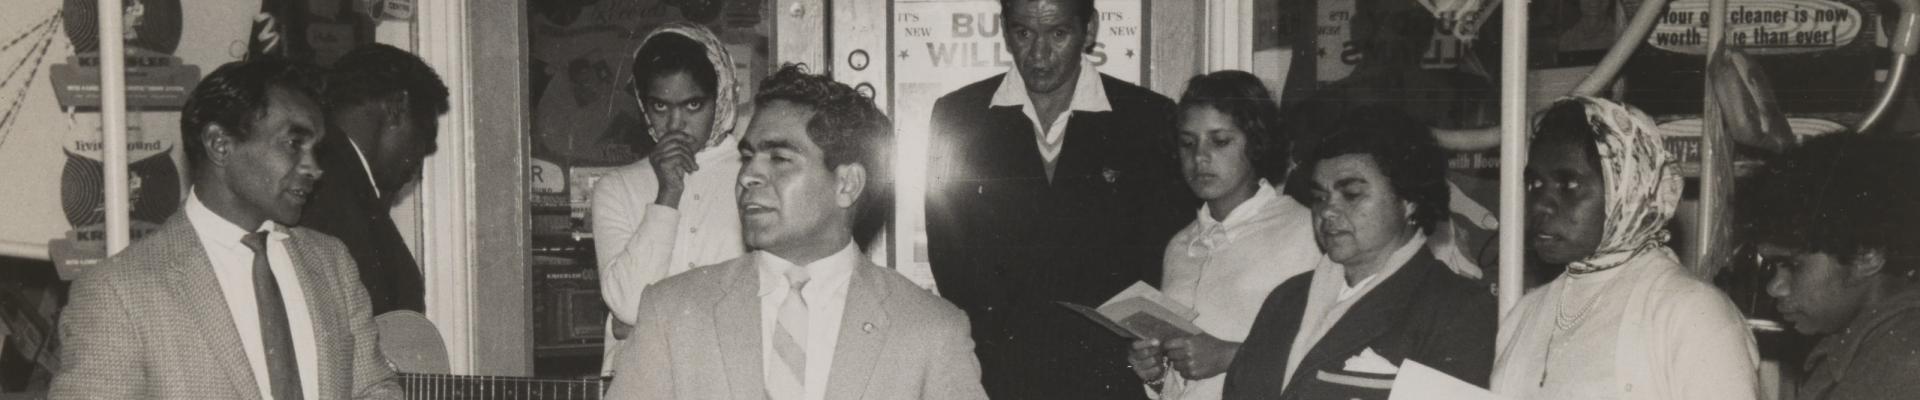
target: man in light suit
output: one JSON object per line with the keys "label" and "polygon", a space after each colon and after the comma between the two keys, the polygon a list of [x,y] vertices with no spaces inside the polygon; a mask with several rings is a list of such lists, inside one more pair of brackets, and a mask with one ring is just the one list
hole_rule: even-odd
{"label": "man in light suit", "polygon": [[966,317],[958,309],[888,269],[870,264],[855,245],[855,225],[881,213],[868,211],[885,206],[891,130],[889,121],[870,101],[846,85],[787,66],[760,85],[754,122],[739,145],[743,163],[737,182],[738,200],[748,254],[718,265],[690,270],[644,289],[631,343],[622,350],[609,399],[985,399]]}
{"label": "man in light suit", "polygon": [[289,227],[299,222],[303,203],[322,172],[312,153],[325,127],[313,88],[311,71],[271,57],[222,65],[197,86],[182,111],[182,140],[191,165],[193,188],[185,208],[132,246],[85,272],[74,285],[60,324],[62,366],[55,376],[50,394],[53,399],[282,399],[399,398],[393,373],[378,352],[368,301],[349,252],[337,239],[308,229]]}

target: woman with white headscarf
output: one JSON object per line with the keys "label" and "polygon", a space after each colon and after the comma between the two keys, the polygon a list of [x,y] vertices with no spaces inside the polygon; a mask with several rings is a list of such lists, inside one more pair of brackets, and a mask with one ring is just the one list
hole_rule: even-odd
{"label": "woman with white headscarf", "polygon": [[1725,295],[1708,283],[1688,274],[1668,246],[1665,227],[1681,198],[1682,183],[1675,161],[1665,150],[1649,116],[1635,109],[1599,98],[1573,97],[1557,101],[1539,120],[1526,169],[1529,249],[1541,262],[1566,266],[1566,273],[1524,297],[1501,324],[1491,387],[1496,394],[1521,399],[1757,399],[1757,351],[1741,315]]}
{"label": "woman with white headscarf", "polygon": [[637,316],[642,291],[647,285],[696,267],[716,264],[745,254],[734,190],[741,164],[735,131],[738,91],[724,43],[706,27],[684,21],[665,24],[649,33],[635,52],[633,62],[633,93],[648,124],[648,131],[657,144],[644,159],[603,176],[593,187],[593,229],[602,296],[611,311],[603,372],[611,375],[614,357]]}

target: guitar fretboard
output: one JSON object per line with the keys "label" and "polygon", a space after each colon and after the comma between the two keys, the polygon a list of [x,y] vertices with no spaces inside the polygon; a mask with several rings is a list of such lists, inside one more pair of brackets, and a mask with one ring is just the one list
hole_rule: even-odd
{"label": "guitar fretboard", "polygon": [[451,400],[596,400],[601,399],[607,380],[603,378],[582,378],[574,379],[444,375],[399,373],[399,381],[406,394],[406,399],[436,400],[444,399]]}

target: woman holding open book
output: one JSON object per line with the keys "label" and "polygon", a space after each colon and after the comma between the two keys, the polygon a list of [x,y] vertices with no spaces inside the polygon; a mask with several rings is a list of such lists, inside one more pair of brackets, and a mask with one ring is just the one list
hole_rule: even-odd
{"label": "woman holding open book", "polygon": [[1225,372],[1252,323],[1262,298],[1282,281],[1310,269],[1321,256],[1312,239],[1310,210],[1268,184],[1283,181],[1289,167],[1288,140],[1278,136],[1278,110],[1268,91],[1254,75],[1241,71],[1222,71],[1191,78],[1180,102],[1178,154],[1186,184],[1204,202],[1195,220],[1171,239],[1164,256],[1162,287],[1169,298],[1193,308],[1199,314],[1192,322],[1203,330],[1202,334],[1164,341],[1146,340],[1136,341],[1129,362],[1148,386],[1148,395],[1164,399],[1220,399]]}
{"label": "woman holding open book", "polygon": [[1447,213],[1449,194],[1444,178],[1445,158],[1425,126],[1394,109],[1374,106],[1356,109],[1312,151],[1304,164],[1311,188],[1290,190],[1311,205],[1315,239],[1329,260],[1283,283],[1267,297],[1225,378],[1224,399],[1385,399],[1399,371],[1417,363],[1475,385],[1486,386],[1494,355],[1496,312],[1494,297],[1478,285],[1453,273],[1425,249],[1425,237]]}

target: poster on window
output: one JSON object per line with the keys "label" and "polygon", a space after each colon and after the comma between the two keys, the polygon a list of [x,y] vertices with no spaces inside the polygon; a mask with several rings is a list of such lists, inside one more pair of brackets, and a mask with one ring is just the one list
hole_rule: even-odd
{"label": "poster on window", "polygon": [[[100,111],[99,56],[95,2],[82,0],[16,0],[0,16],[0,82],[0,169],[7,170],[6,190],[0,190],[0,227],[0,242],[15,250],[6,255],[31,259],[52,256],[65,277],[105,257],[103,143]],[[179,107],[192,87],[212,68],[247,55],[249,31],[254,15],[263,9],[261,0],[126,0],[118,12],[123,21],[121,41],[125,44],[129,111],[127,115],[128,189],[131,211],[131,237],[138,238],[178,210],[187,194],[185,161],[179,140]]]}
{"label": "poster on window", "polygon": [[[1000,7],[998,0],[899,0],[894,5],[893,53],[895,125],[903,140],[924,140],[933,105],[939,97],[968,84],[1008,71],[1014,63],[1001,36]],[[1140,84],[1147,63],[1144,0],[1098,0],[1096,6],[1099,28],[1093,49],[1084,56],[1103,73],[1121,80]],[[918,176],[916,171],[902,171],[903,176]]]}

